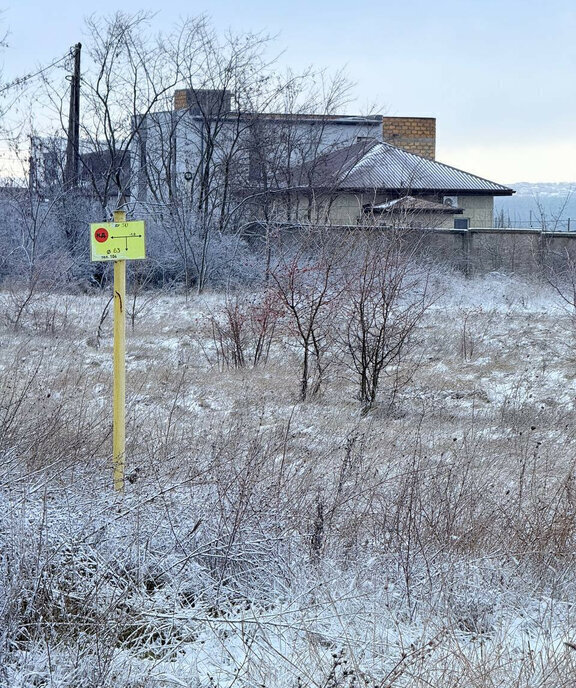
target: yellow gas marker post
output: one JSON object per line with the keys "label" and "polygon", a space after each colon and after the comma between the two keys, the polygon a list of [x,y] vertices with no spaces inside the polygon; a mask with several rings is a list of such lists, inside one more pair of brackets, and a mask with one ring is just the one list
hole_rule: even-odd
{"label": "yellow gas marker post", "polygon": [[113,381],[113,482],[115,491],[124,491],[125,460],[125,315],[126,293],[126,260],[145,259],[145,226],[143,221],[126,222],[126,213],[122,211],[114,211],[114,223],[94,223],[90,224],[91,242],[91,261],[114,261],[114,314]]}

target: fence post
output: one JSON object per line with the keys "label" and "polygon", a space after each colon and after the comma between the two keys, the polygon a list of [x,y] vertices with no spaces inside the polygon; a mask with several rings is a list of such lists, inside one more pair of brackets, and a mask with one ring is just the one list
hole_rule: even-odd
{"label": "fence post", "polygon": [[470,229],[467,229],[462,232],[463,265],[465,278],[471,277],[472,273],[472,266],[471,262],[472,258],[472,252],[473,244],[472,233]]}
{"label": "fence post", "polygon": [[[541,230],[538,236],[538,240],[537,261],[541,274],[545,273],[546,260],[548,248],[548,243],[547,239],[543,230]],[[550,239],[552,242],[552,235]]]}

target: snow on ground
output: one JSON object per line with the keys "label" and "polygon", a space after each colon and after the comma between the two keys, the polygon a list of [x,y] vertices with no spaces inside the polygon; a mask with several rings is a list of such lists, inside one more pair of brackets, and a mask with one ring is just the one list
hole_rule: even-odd
{"label": "snow on ground", "polygon": [[276,332],[269,360],[256,367],[228,368],[219,357],[211,318],[221,316],[226,296],[146,295],[129,334],[127,349],[127,484],[124,496],[111,491],[111,321],[101,317],[109,295],[35,295],[14,327],[19,294],[1,293],[0,404],[0,501],[0,686],[158,688],[171,686],[384,687],[572,686],[576,678],[575,547],[576,530],[574,317],[547,285],[496,274],[469,280],[447,273],[435,276],[436,299],[417,330],[413,355],[403,366],[410,374],[392,401],[389,377],[374,411],[362,415],[353,374],[335,354],[322,395],[307,402],[299,402],[299,352],[286,329]]}

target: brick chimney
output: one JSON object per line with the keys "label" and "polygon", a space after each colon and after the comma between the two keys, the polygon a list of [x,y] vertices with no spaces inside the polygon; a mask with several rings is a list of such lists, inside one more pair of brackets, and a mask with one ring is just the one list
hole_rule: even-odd
{"label": "brick chimney", "polygon": [[231,93],[225,90],[209,89],[179,89],[174,92],[174,110],[189,109],[192,114],[197,115],[220,115],[229,114],[231,107]]}
{"label": "brick chimney", "polygon": [[410,117],[383,117],[383,141],[394,146],[429,159],[435,160],[436,136],[436,118]]}

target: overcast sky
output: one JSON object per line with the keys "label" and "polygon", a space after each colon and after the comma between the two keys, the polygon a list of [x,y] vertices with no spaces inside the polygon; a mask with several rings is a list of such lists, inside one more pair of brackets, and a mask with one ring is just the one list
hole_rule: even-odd
{"label": "overcast sky", "polygon": [[157,27],[164,30],[186,16],[208,15],[215,26],[236,31],[263,31],[274,35],[281,62],[298,70],[311,66],[335,70],[343,67],[355,84],[356,105],[348,108],[348,113],[374,111],[396,116],[437,117],[437,159],[504,184],[520,181],[576,181],[576,0],[481,0],[413,0],[409,2],[356,0],[275,0],[232,1],[149,3],[125,0],[121,3],[101,0],[93,4],[55,0],[6,0],[2,17],[8,36],[8,47],[4,52],[4,78],[13,78],[59,56],[71,45],[84,39],[84,18],[91,13],[112,14],[120,8],[125,12],[155,10]]}

